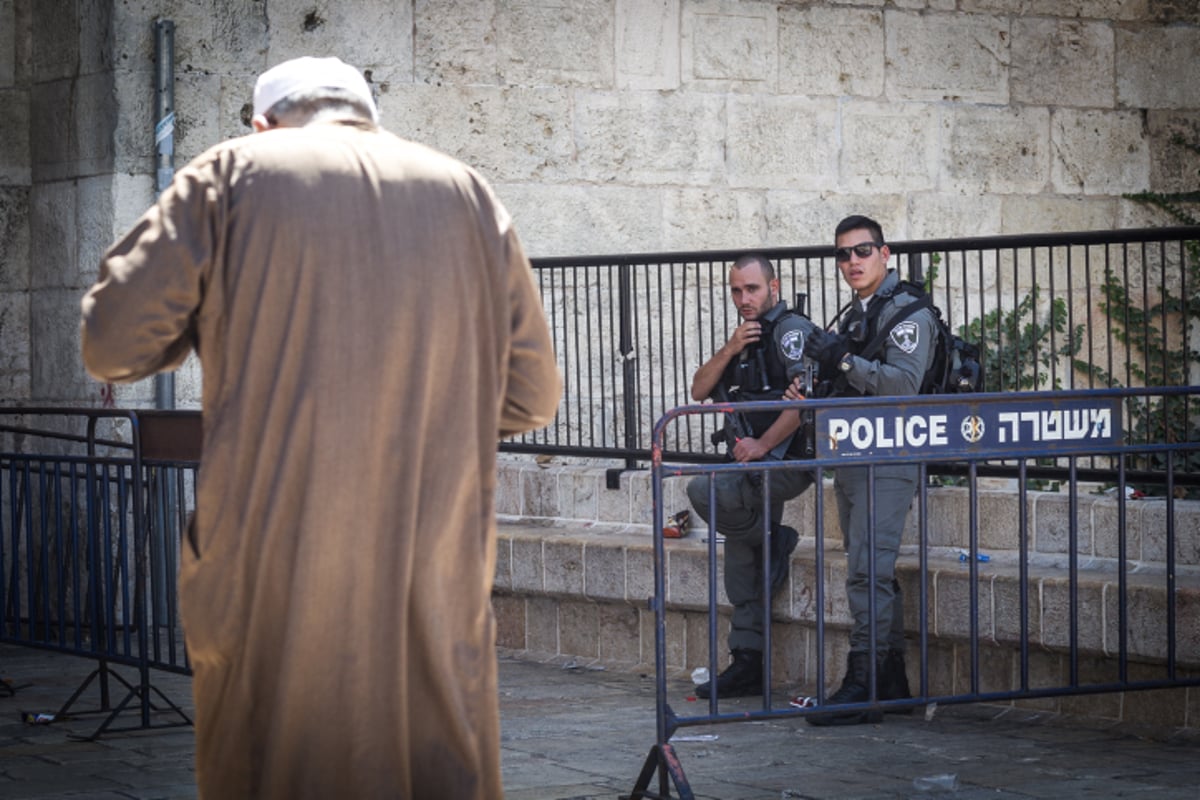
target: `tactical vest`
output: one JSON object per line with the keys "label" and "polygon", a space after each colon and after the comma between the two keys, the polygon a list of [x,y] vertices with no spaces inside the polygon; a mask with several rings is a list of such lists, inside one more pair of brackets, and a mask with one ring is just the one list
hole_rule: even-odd
{"label": "tactical vest", "polygon": [[[762,334],[756,346],[746,348],[726,369],[723,380],[733,401],[753,401],[776,400],[781,398],[788,384],[787,367],[775,343],[774,334],[775,325],[786,315],[795,314],[784,302],[779,302],[760,318]],[[760,436],[775,422],[778,412],[757,412],[744,415],[755,436]]]}

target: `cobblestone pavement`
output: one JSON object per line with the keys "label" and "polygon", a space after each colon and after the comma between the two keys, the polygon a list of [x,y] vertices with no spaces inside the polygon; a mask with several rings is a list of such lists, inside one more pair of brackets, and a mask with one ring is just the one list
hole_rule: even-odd
{"label": "cobblestone pavement", "polygon": [[[1087,722],[1032,711],[992,706],[958,706],[910,716],[889,715],[882,724],[836,728],[813,728],[797,718],[776,718],[679,729],[673,742],[682,769],[697,798],[724,800],[771,798],[973,798],[1026,799],[1152,797],[1156,800],[1200,798],[1200,732]],[[581,667],[571,663],[541,664],[502,656],[500,670],[504,779],[507,800],[613,800],[630,792],[655,740],[653,675]],[[0,645],[0,676],[17,690],[10,697],[0,690],[0,798],[126,798],[194,798],[193,735],[189,726],[112,733],[84,742],[104,721],[104,715],[82,714],[48,724],[28,724],[22,713],[55,713],[95,668],[90,661],[29,649]],[[190,715],[190,690],[188,677],[153,673],[153,685]],[[698,715],[687,680],[672,680],[668,693],[671,704],[682,715]],[[100,696],[95,681],[81,696],[76,709],[96,708]],[[757,700],[737,700],[722,705],[722,712],[759,709]],[[126,710],[110,724],[114,728],[139,724],[140,713]],[[110,681],[110,704],[121,703],[128,690]],[[154,724],[179,721],[177,713],[153,713]]]}

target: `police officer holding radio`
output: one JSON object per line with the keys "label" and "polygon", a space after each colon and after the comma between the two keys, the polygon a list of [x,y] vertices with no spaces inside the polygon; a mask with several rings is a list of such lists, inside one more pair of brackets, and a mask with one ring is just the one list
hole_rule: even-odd
{"label": "police officer holding radio", "polygon": [[[799,539],[796,529],[781,524],[784,502],[797,496],[812,483],[811,473],[799,470],[779,470],[768,472],[771,506],[764,509],[763,473],[729,472],[715,474],[716,530],[724,536],[724,584],[733,612],[728,642],[733,661],[715,680],[697,687],[697,695],[708,699],[714,690],[720,698],[763,694],[762,672],[763,646],[762,554],[764,513],[770,513],[770,585],[773,594],[786,583],[790,556]],[[817,328],[807,318],[791,310],[779,299],[779,284],[773,264],[762,255],[748,254],[735,261],[728,274],[730,295],[742,321],[726,342],[694,375],[690,394],[697,402],[710,398],[724,402],[779,400],[792,377],[803,373],[805,339]],[[735,422],[727,422],[726,434],[734,424],[738,433],[726,437],[730,458],[742,463],[770,459],[805,458],[805,442],[799,413],[795,408],[776,413],[737,414]],[[687,491],[691,504],[706,522],[713,519],[709,506],[710,476],[698,476],[688,483]]]}
{"label": "police officer holding radio", "polygon": [[[820,378],[832,381],[832,396],[909,396],[919,394],[924,375],[933,362],[936,322],[928,307],[888,327],[901,308],[917,300],[910,294],[895,291],[900,276],[886,267],[890,255],[880,224],[865,216],[849,216],[838,224],[835,233],[837,267],[856,296],[837,334],[819,330],[809,336],[804,353],[820,365]],[[874,594],[876,613],[873,629],[876,657],[875,670],[878,700],[910,698],[904,659],[903,607],[899,583],[895,580],[895,564],[908,510],[916,493],[919,469],[916,465],[880,465],[874,469],[875,548],[870,548],[868,467],[848,467],[835,470],[835,494],[848,563],[846,586],[848,601],[853,619],[846,675],[840,688],[826,700],[829,706],[870,701],[872,627],[869,600]],[[881,721],[880,711],[831,711],[805,717],[813,725],[845,725]],[[803,395],[795,381],[784,395],[793,400]],[[882,341],[875,353],[863,352],[869,343]],[[874,555],[875,581],[870,583],[870,559]]]}

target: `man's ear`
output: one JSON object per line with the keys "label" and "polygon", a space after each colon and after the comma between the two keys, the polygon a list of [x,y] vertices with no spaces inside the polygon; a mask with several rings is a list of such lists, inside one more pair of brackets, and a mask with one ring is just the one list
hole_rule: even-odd
{"label": "man's ear", "polygon": [[263,114],[253,115],[251,122],[254,132],[259,133],[270,130],[273,126]]}

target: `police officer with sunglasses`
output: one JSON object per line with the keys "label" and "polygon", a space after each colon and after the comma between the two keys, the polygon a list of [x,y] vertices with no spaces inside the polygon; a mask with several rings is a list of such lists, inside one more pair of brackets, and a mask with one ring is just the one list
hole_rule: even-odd
{"label": "police officer with sunglasses", "polygon": [[[895,563],[908,512],[917,488],[917,465],[879,465],[874,472],[875,548],[869,548],[869,507],[871,487],[867,467],[848,467],[835,470],[835,494],[848,563],[846,587],[849,606],[853,617],[846,675],[840,688],[826,700],[827,707],[870,700],[872,634],[875,641],[877,697],[882,700],[910,698],[904,659],[905,647],[901,590],[895,578]],[[832,381],[834,396],[909,396],[918,394],[925,374],[935,357],[936,321],[927,308],[892,326],[877,353],[862,353],[864,345],[889,328],[889,323],[906,304],[917,301],[911,294],[894,291],[900,279],[896,271],[887,268],[890,252],[878,222],[856,214],[840,221],[835,232],[837,267],[855,296],[836,333],[819,330],[809,336],[803,353],[820,365],[820,378]],[[845,725],[881,721],[879,711],[839,711],[832,707],[828,712],[805,717],[813,725]],[[803,396],[795,382],[784,395],[792,400]],[[869,611],[872,593],[875,599],[876,617],[872,622]],[[874,557],[875,583],[870,582],[870,560]]]}

